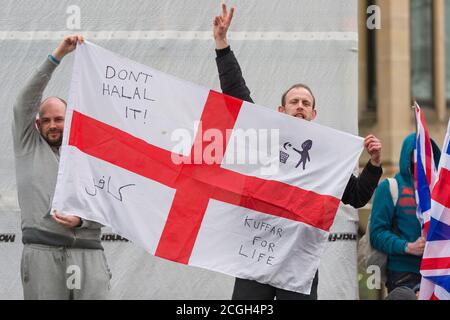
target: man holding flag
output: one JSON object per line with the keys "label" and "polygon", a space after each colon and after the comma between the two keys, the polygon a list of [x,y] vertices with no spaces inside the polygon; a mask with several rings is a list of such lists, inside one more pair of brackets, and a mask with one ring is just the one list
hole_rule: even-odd
{"label": "man holding flag", "polygon": [[[421,227],[416,215],[416,202],[414,196],[414,150],[416,135],[412,133],[403,140],[399,163],[399,171],[394,178],[397,184],[398,196],[397,202],[393,204],[393,198],[388,180],[384,180],[376,189],[370,219],[370,243],[376,249],[387,254],[388,258],[387,267],[387,277],[386,286],[389,292],[398,287],[405,286],[413,289],[420,281],[419,267],[424,248],[425,241],[421,233]],[[439,157],[439,149],[433,141],[435,158]]]}
{"label": "man holding flag", "polygon": [[59,213],[50,214],[51,203],[55,190],[66,112],[66,102],[58,97],[50,97],[41,101],[43,93],[53,73],[63,58],[74,50],[78,44],[84,42],[84,38],[79,34],[66,37],[34,73],[20,93],[14,106],[14,117],[12,128],[16,167],[17,188],[22,221],[22,241],[24,245],[21,264],[21,277],[25,299],[105,299],[109,292],[110,276],[100,239],[100,228],[103,226],[95,222],[82,219],[78,216]]}
{"label": "man holding flag", "polygon": [[387,270],[387,280],[386,285],[389,293],[396,288],[404,286],[414,290],[421,281],[420,268],[422,257],[424,253],[426,234],[429,227],[431,202],[430,193],[430,187],[435,180],[435,173],[440,155],[440,150],[434,141],[430,139],[424,118],[419,106],[415,103],[416,125],[416,131],[405,138],[402,147],[399,166],[401,171],[395,176],[399,196],[395,204],[392,200],[391,189],[387,180],[383,181],[376,190],[371,217],[371,242],[374,247],[388,255]]}
{"label": "man holding flag", "polygon": [[[242,75],[240,67],[227,41],[227,32],[233,16],[234,7],[228,12],[226,5],[222,3],[222,15],[214,18],[213,27],[217,58],[216,59],[219,73],[221,88],[224,93],[251,102],[250,92]],[[370,199],[382,174],[381,161],[381,141],[371,134],[364,139],[364,145],[371,158],[358,178],[352,175],[345,189],[342,199],[343,204],[349,204],[356,208],[363,207]],[[303,294],[286,290],[252,280],[236,278],[232,299],[236,300],[253,299],[263,300],[276,298],[278,299],[313,300],[317,299],[318,275],[318,270],[315,274],[310,294]],[[316,100],[310,88],[303,84],[295,84],[282,95],[282,104],[278,107],[278,111],[303,120],[311,121],[315,119],[317,114],[316,105]]]}

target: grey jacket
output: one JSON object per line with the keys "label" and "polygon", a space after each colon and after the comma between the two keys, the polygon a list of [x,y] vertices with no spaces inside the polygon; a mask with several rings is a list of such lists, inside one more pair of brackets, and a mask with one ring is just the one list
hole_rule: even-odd
{"label": "grey jacket", "polygon": [[53,150],[36,128],[35,121],[42,98],[43,93],[57,65],[47,57],[45,62],[36,70],[18,96],[13,109],[13,117],[12,130],[15,158],[18,198],[21,211],[22,241],[25,244],[29,243],[68,247],[95,249],[103,249],[100,240],[100,229],[102,225],[94,222],[84,220],[80,228],[66,228],[52,219],[50,212],[56,184],[59,161],[58,150]]}

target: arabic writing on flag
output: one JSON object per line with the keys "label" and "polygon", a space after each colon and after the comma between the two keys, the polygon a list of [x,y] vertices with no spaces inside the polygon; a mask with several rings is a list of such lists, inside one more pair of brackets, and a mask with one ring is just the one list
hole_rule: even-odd
{"label": "arabic writing on flag", "polygon": [[77,47],[56,190],[53,202],[53,209],[110,226],[114,231],[156,256],[181,263],[213,270],[237,277],[251,279],[289,290],[308,294],[345,187],[362,151],[363,139],[236,99],[176,78],[127,59],[88,42]]}

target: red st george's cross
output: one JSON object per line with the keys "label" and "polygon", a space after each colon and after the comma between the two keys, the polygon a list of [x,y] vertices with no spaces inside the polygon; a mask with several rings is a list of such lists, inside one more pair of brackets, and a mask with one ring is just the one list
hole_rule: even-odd
{"label": "red st george's cross", "polygon": [[204,129],[219,129],[224,137],[222,154],[215,154],[216,162],[208,165],[202,158],[201,163],[194,164],[194,150],[203,150],[212,142],[203,140],[202,133],[199,129],[186,163],[174,164],[171,151],[152,145],[125,132],[75,111],[73,113],[70,135],[68,144],[73,146],[85,153],[177,190],[155,253],[156,256],[181,263],[188,264],[209,200],[213,199],[260,212],[300,222],[328,231],[334,219],[340,200],[332,196],[320,194],[277,181],[263,179],[238,173],[220,167],[228,141],[226,130],[233,128],[244,101],[210,90],[200,121]]}

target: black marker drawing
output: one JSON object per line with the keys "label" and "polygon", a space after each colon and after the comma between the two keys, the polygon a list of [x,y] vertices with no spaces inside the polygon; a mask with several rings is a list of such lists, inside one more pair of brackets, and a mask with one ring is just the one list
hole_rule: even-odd
{"label": "black marker drawing", "polygon": [[[287,160],[288,159],[290,155],[287,153],[281,150],[280,151],[280,162],[284,164],[286,164]],[[287,150],[287,147],[292,147],[292,144],[288,142],[286,142],[283,146],[284,149]]]}
{"label": "black marker drawing", "polygon": [[[305,140],[301,146],[303,150],[299,150],[293,146],[290,142],[283,143],[283,147],[286,151],[290,151],[287,149],[292,149],[297,152],[300,156],[300,159],[295,168],[298,168],[301,163],[304,171],[306,168],[306,164],[311,161],[309,153],[309,151],[312,147],[313,141],[311,140]],[[280,162],[284,164],[286,164],[288,159],[291,155],[289,153],[282,150],[280,150]]]}
{"label": "black marker drawing", "polygon": [[[118,189],[117,194],[115,194],[110,190],[111,182],[111,176],[108,177],[107,188],[107,193],[109,194],[116,199],[122,202],[123,201],[123,197],[121,191],[123,189],[127,187],[134,186],[136,185],[134,184],[129,184],[122,186]],[[97,189],[102,190],[104,189],[105,185],[104,175],[99,181],[96,185],[95,180],[93,177],[94,187],[94,192],[89,192],[87,188],[85,186],[85,190],[88,195],[92,196],[96,196],[97,194]]]}
{"label": "black marker drawing", "polygon": [[[147,118],[147,109],[146,109],[143,111],[139,109],[133,108],[126,106],[125,111],[125,118],[132,118],[135,120],[137,120],[141,118],[144,120],[144,124],[146,124]],[[141,116],[138,115],[142,113],[144,114]],[[130,112],[131,115],[129,115],[129,110]]]}
{"label": "black marker drawing", "polygon": [[312,140],[306,140],[302,145],[303,150],[298,150],[295,148],[292,149],[297,152],[301,155],[301,158],[295,168],[298,168],[301,163],[303,163],[303,170],[305,170],[305,168],[307,161],[310,161],[309,150],[311,149],[312,145]]}
{"label": "black marker drawing", "polygon": [[111,191],[110,193],[110,183],[111,177],[109,177],[108,182],[108,188],[107,192],[113,196],[115,198],[120,201],[122,201],[122,197],[121,190],[124,188],[132,186],[135,186],[135,184],[128,184],[123,186],[118,189],[118,192],[119,196],[114,195]]}
{"label": "black marker drawing", "polygon": [[95,184],[95,180],[93,177],[94,187],[94,193],[90,193],[87,189],[85,186],[85,190],[87,194],[92,196],[96,196],[97,193],[97,189],[95,188],[102,189],[103,189],[105,184],[104,175],[99,181],[98,185]]}

